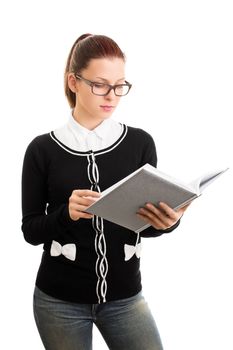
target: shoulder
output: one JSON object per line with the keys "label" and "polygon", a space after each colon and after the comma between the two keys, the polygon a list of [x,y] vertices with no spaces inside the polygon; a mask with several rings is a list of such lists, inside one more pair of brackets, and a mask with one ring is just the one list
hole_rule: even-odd
{"label": "shoulder", "polygon": [[28,145],[25,152],[23,164],[23,173],[33,174],[33,176],[36,174],[40,173],[41,174],[45,174],[48,163],[47,151],[48,145],[50,141],[50,134],[48,133],[46,134],[40,135],[35,137]]}
{"label": "shoulder", "polygon": [[48,144],[52,143],[51,142],[51,138],[50,133],[44,133],[46,134],[39,135],[35,137],[30,142],[28,145],[27,149],[33,150],[38,149],[46,148]]}
{"label": "shoulder", "polygon": [[51,133],[44,133],[46,134],[42,134],[35,137],[32,140],[29,145],[34,145],[41,146],[45,143],[50,142],[51,139],[50,134]]}
{"label": "shoulder", "polygon": [[141,142],[145,144],[154,144],[154,140],[152,136],[146,131],[143,129],[130,126],[127,126],[128,130],[128,134],[129,138],[130,138],[136,142]]}
{"label": "shoulder", "polygon": [[37,159],[44,158],[48,152],[53,146],[52,145],[50,133],[46,133],[46,134],[39,135],[32,139],[28,145],[25,152],[25,158],[28,159]]}
{"label": "shoulder", "polygon": [[139,161],[140,166],[144,165],[144,164],[148,163],[156,167],[157,165],[157,153],[155,143],[153,137],[146,131],[140,128],[130,127],[128,127],[128,143],[127,145],[130,150],[134,149],[134,154],[137,154]]}

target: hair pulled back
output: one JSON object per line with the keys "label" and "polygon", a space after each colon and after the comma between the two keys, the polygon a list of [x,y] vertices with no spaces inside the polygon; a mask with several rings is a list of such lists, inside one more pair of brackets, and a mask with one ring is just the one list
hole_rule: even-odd
{"label": "hair pulled back", "polygon": [[76,97],[75,93],[71,91],[68,85],[68,74],[71,73],[80,74],[83,69],[87,68],[89,63],[91,59],[103,58],[108,57],[113,57],[122,58],[125,62],[125,56],[115,41],[110,38],[106,36],[102,35],[83,34],[75,41],[72,47],[68,57],[65,71],[64,82],[65,93],[71,108],[74,108],[76,103]]}

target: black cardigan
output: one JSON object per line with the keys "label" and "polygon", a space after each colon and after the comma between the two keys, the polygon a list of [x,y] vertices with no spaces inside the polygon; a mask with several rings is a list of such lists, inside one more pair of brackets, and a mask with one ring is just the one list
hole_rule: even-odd
{"label": "black cardigan", "polygon": [[[133,232],[120,226],[99,218],[74,221],[70,219],[68,211],[68,200],[73,190],[93,188],[93,181],[99,182],[94,184],[102,191],[145,164],[157,165],[156,149],[152,137],[147,133],[140,129],[124,126],[121,136],[111,147],[94,152],[80,152],[69,149],[57,139],[53,132],[36,137],[28,146],[24,160],[22,178],[22,209],[23,213],[22,228],[26,241],[34,245],[44,244],[44,250],[36,281],[36,285],[44,292],[56,298],[68,301],[82,303],[99,303],[133,296],[141,290],[140,259],[135,253],[129,260],[125,260],[124,249],[126,245],[135,246],[140,243],[141,237],[155,237],[172,230],[178,226],[179,222],[168,230],[160,231],[150,227],[140,233],[140,237]],[[68,244],[75,245],[76,253],[75,258],[69,259],[61,252],[55,256],[51,252],[52,243],[62,247]],[[91,167],[94,178],[89,177]],[[99,172],[96,180],[95,171]]]}

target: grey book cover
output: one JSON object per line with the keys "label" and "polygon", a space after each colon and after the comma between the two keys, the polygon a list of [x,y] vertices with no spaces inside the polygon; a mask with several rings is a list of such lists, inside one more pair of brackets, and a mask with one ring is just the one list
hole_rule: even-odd
{"label": "grey book cover", "polygon": [[127,228],[135,232],[139,232],[150,226],[140,219],[136,214],[139,208],[142,207],[149,202],[157,206],[160,201],[167,203],[171,207],[176,210],[190,202],[201,194],[202,188],[202,183],[204,188],[218,176],[222,174],[225,171],[219,171],[211,174],[211,175],[199,178],[190,185],[186,185],[181,183],[177,180],[162,172],[147,163],[146,165],[142,167],[104,191],[99,199],[86,210],[86,212],[99,216],[107,220]]}

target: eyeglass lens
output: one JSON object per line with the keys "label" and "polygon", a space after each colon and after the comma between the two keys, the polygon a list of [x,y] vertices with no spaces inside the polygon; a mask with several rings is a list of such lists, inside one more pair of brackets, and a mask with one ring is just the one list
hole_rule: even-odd
{"label": "eyeglass lens", "polygon": [[[94,83],[92,87],[93,91],[94,94],[99,95],[104,95],[108,93],[110,89],[109,85],[105,84],[98,84]],[[118,85],[114,87],[114,91],[116,95],[121,96],[125,95],[127,94],[129,90],[129,86],[127,85]]]}

